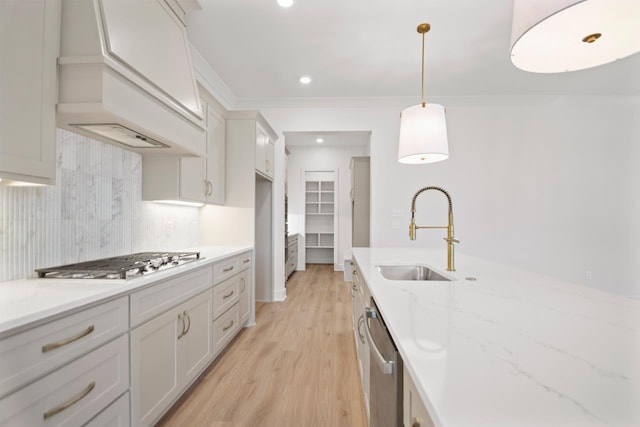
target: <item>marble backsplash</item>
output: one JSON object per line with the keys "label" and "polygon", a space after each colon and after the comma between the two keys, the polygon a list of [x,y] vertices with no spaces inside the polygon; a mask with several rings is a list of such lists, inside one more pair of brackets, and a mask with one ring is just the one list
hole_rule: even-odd
{"label": "marble backsplash", "polygon": [[0,187],[0,282],[33,276],[36,268],[53,266],[147,250],[172,250],[199,245],[199,209],[141,201],[141,155],[64,130],[57,129],[57,166],[56,185],[45,187]]}

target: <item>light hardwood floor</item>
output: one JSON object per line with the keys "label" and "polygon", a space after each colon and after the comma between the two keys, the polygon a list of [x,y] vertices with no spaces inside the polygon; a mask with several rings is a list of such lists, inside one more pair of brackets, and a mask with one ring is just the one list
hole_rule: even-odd
{"label": "light hardwood floor", "polygon": [[256,326],[243,330],[227,349],[158,424],[164,426],[233,427],[336,426],[355,427],[366,426],[366,417],[351,326],[351,297],[349,284],[344,282],[342,272],[334,272],[330,265],[307,265],[307,271],[295,272],[287,284],[287,300],[280,303],[258,303],[256,307]]}

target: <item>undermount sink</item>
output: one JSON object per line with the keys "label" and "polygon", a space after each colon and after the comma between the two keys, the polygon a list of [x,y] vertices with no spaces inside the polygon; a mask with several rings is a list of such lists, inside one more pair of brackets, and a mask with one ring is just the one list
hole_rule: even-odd
{"label": "undermount sink", "polygon": [[380,265],[375,268],[387,279],[401,281],[450,281],[452,280],[424,266],[415,265],[413,266],[384,266]]}

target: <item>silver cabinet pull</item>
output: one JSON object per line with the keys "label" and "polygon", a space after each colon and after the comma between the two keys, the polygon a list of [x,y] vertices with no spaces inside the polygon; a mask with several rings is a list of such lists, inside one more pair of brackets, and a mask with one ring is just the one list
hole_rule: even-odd
{"label": "silver cabinet pull", "polygon": [[208,182],[208,180],[204,180],[204,196],[207,196],[208,194],[209,187]]}
{"label": "silver cabinet pull", "polygon": [[188,334],[189,330],[190,330],[191,322],[190,317],[187,312],[188,311],[184,311],[183,314],[183,318],[187,317],[188,323],[186,329],[186,330],[184,333],[184,335]]}
{"label": "silver cabinet pull", "polygon": [[230,266],[230,267],[223,269],[223,273],[225,273],[233,270],[234,268],[234,266]]}
{"label": "silver cabinet pull", "polygon": [[360,340],[363,344],[365,343],[365,339],[364,335],[361,332],[361,326],[364,322],[364,315],[361,315],[358,320],[357,325],[357,333]]}
{"label": "silver cabinet pull", "polygon": [[229,329],[234,325],[234,321],[232,319],[231,321],[227,326],[223,327],[223,332],[225,332]]}
{"label": "silver cabinet pull", "polygon": [[234,296],[234,290],[231,291],[231,292],[225,295],[223,295],[223,299],[226,299],[232,296],[233,294]]}
{"label": "silver cabinet pull", "polygon": [[182,313],[181,312],[178,316],[178,320],[180,320],[182,324],[182,328],[177,338],[178,340],[184,336],[186,334],[185,329],[186,324]]}
{"label": "silver cabinet pull", "polygon": [[378,315],[377,311],[373,308],[366,308],[365,313],[366,317],[364,323],[365,329],[365,333],[370,346],[376,363],[383,374],[393,374],[395,362],[386,360],[380,351],[375,344],[374,340],[373,340],[367,319],[377,319]]}
{"label": "silver cabinet pull", "polygon": [[210,180],[209,182],[210,190],[208,195],[211,196],[213,192],[213,184]]}
{"label": "silver cabinet pull", "polygon": [[43,413],[43,417],[45,421],[46,420],[51,417],[63,411],[76,403],[82,399],[90,393],[95,387],[95,381],[89,384],[86,388],[68,401],[57,406]]}
{"label": "silver cabinet pull", "polygon": [[250,258],[246,258],[248,259],[243,260],[243,264],[246,264],[250,262]]}
{"label": "silver cabinet pull", "polygon": [[42,346],[42,353],[45,353],[60,347],[64,346],[80,339],[92,333],[95,329],[94,325],[91,325],[83,331],[71,337],[61,340],[57,342],[47,344]]}
{"label": "silver cabinet pull", "polygon": [[239,279],[241,280],[241,292],[244,292],[246,287],[245,279],[243,278]]}
{"label": "silver cabinet pull", "polygon": [[411,427],[419,427],[421,426],[420,419],[416,417],[413,417],[411,421]]}

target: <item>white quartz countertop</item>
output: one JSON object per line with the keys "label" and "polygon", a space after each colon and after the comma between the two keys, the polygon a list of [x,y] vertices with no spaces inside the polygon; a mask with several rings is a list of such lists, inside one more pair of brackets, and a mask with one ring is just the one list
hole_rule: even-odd
{"label": "white quartz countertop", "polygon": [[196,261],[136,278],[127,280],[40,279],[36,278],[4,282],[0,283],[0,338],[7,336],[48,320],[95,304],[122,296],[178,274],[208,265],[224,258],[252,250],[252,246],[217,246],[190,248],[186,251],[199,251],[201,258]]}
{"label": "white quartz countertop", "polygon": [[[640,426],[640,301],[462,255],[456,254],[456,272],[446,272],[446,249],[353,248],[353,255],[404,361],[437,427],[505,426],[586,427],[594,426],[623,427]],[[414,265],[432,266],[436,271],[454,278],[453,282],[406,282],[386,280],[376,269],[376,265]],[[465,277],[475,277],[477,281],[466,281]]]}

